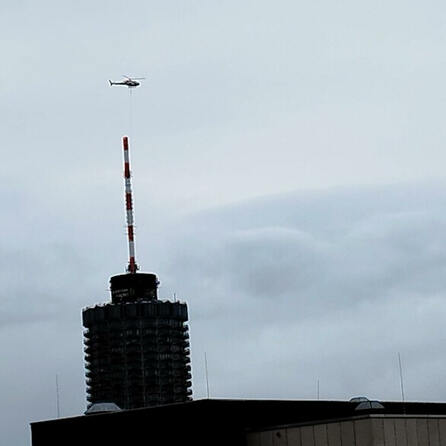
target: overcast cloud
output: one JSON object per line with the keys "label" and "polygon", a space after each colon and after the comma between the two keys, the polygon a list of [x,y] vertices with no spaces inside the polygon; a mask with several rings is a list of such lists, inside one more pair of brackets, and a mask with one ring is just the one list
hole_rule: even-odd
{"label": "overcast cloud", "polygon": [[[446,242],[445,131],[445,4],[439,1],[279,1],[192,0],[140,1],[21,1],[0,5],[2,68],[0,72],[0,125],[1,129],[0,198],[2,205],[0,324],[0,444],[21,446],[29,440],[28,422],[56,417],[55,375],[59,375],[62,416],[81,414],[85,406],[81,308],[108,300],[108,277],[124,270],[126,258],[120,137],[129,132],[134,179],[137,256],[143,269],[159,273],[163,298],[176,296],[189,302],[195,398],[205,397],[204,351],[209,361],[211,397],[315,398],[318,378],[323,398],[349,398],[358,394],[380,399],[399,399],[397,351],[402,354],[407,399],[446,400],[444,346]],[[119,80],[122,74],[148,77],[132,96],[132,114],[128,90],[108,87],[107,79]]]}

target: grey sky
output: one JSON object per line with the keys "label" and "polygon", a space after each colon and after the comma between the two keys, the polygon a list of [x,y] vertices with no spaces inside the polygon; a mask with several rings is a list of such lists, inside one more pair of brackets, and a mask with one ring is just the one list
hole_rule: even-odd
{"label": "grey sky", "polygon": [[[85,405],[80,312],[84,306],[107,300],[108,276],[122,271],[126,263],[120,137],[130,131],[135,193],[137,258],[144,269],[160,273],[162,298],[175,293],[190,304],[195,397],[204,397],[203,354],[208,353],[212,396],[314,398],[319,377],[323,398],[348,398],[359,393],[382,399],[399,397],[396,352],[402,351],[409,399],[444,400],[444,321],[446,192],[443,180],[446,132],[443,121],[446,98],[445,24],[446,7],[443,2],[387,1],[168,1],[80,1],[18,1],[0,6],[2,69],[0,73],[0,115],[3,161],[0,165],[0,197],[2,204],[0,335],[2,362],[0,369],[0,443],[13,446],[27,443],[29,421],[55,417],[55,373],[60,375],[62,415],[80,414]],[[134,91],[130,124],[128,91],[107,86],[107,78],[118,79],[124,74],[148,77],[141,88]]]}

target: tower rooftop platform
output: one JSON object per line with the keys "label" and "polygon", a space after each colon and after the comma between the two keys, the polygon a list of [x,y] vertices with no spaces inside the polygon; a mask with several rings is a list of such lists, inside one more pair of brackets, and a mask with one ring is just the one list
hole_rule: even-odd
{"label": "tower rooftop platform", "polygon": [[153,273],[128,273],[112,276],[110,279],[111,298],[113,303],[133,302],[140,300],[157,300],[157,290],[159,283],[158,277]]}

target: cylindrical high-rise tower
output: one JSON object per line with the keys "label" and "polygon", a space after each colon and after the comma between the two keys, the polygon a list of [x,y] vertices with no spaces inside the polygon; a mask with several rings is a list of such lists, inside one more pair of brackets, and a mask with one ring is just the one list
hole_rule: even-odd
{"label": "cylindrical high-rise tower", "polygon": [[112,402],[126,409],[186,401],[191,399],[191,382],[188,327],[186,323],[188,318],[187,305],[179,302],[159,301],[157,297],[158,280],[154,274],[135,273],[114,276],[110,279],[112,302],[83,310],[83,325],[87,329],[84,334],[88,401],[89,405],[101,402]]}
{"label": "cylindrical high-rise tower", "polygon": [[83,325],[86,329],[84,335],[87,387],[87,398],[89,407],[96,403],[114,403],[123,409],[127,409],[186,401],[191,399],[191,377],[187,305],[183,303],[158,300],[157,291],[159,282],[157,276],[151,273],[139,273],[135,258],[132,202],[128,145],[128,138],[123,137],[124,157],[124,169],[129,250],[129,262],[126,274],[113,276],[110,280],[111,302],[83,309]]}

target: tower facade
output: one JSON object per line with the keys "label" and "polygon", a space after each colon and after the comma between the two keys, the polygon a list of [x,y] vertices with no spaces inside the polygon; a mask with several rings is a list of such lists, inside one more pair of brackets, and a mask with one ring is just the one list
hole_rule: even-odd
{"label": "tower facade", "polygon": [[191,399],[191,375],[188,328],[188,311],[185,303],[158,300],[157,294],[158,280],[156,274],[140,273],[116,275],[110,278],[111,292],[111,302],[84,309],[83,314],[84,337],[87,385],[87,398],[89,408],[93,403],[113,402],[123,409],[130,409],[186,401]]}

